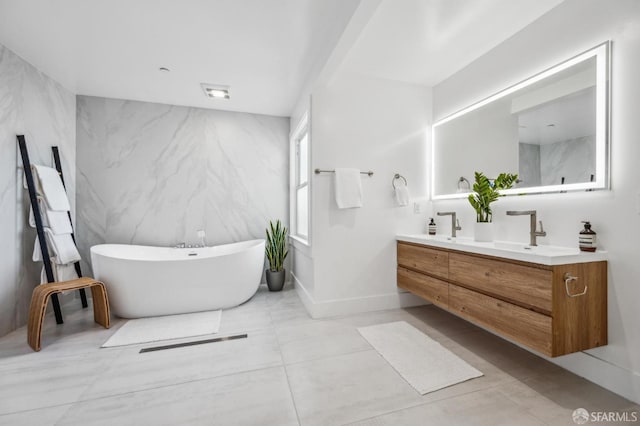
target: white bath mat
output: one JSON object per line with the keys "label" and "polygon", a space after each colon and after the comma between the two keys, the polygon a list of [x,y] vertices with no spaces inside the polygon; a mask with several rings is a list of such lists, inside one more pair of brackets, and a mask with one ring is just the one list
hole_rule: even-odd
{"label": "white bath mat", "polygon": [[219,329],[222,310],[212,311],[166,316],[144,318],[128,320],[123,326],[102,345],[102,347],[109,347],[129,345],[166,340],[176,339],[217,333]]}
{"label": "white bath mat", "polygon": [[480,377],[483,373],[474,368],[438,343],[404,321],[357,328],[360,333],[405,380],[421,394],[432,392],[473,378]]}

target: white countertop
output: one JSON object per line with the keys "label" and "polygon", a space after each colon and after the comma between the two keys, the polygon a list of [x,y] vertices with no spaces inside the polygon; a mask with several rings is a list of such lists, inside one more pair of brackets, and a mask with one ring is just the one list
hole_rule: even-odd
{"label": "white countertop", "polygon": [[542,245],[531,247],[526,244],[502,241],[486,242],[477,242],[472,239],[459,237],[454,239],[442,236],[430,236],[426,234],[414,234],[412,235],[397,235],[395,240],[430,246],[498,257],[502,258],[546,265],[558,265],[576,263],[583,263],[607,260],[607,252],[598,250],[592,253],[588,252],[582,252],[577,248]]}

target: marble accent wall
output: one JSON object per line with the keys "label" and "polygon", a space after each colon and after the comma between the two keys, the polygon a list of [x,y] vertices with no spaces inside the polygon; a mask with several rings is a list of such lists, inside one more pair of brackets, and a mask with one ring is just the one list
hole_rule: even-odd
{"label": "marble accent wall", "polygon": [[563,176],[566,184],[573,183],[586,182],[590,182],[590,175],[595,173],[595,137],[591,135],[551,144],[540,145],[540,163],[541,185],[547,185],[560,184]]}
{"label": "marble accent wall", "polygon": [[590,175],[595,173],[595,137],[591,135],[559,142],[542,145],[519,143],[519,178],[523,180],[519,187],[530,187],[543,185],[557,185],[562,183],[562,177],[566,178],[564,184],[590,182]]}
{"label": "marble accent wall", "polygon": [[519,178],[522,182],[516,185],[520,187],[529,187],[540,186],[541,179],[540,172],[540,145],[534,144],[519,143],[519,167],[518,172]]}
{"label": "marble accent wall", "polygon": [[75,95],[70,92],[5,47],[0,44],[0,234],[3,240],[0,249],[0,337],[26,323],[32,290],[39,282],[40,265],[30,261],[36,232],[26,225],[29,204],[27,192],[22,187],[22,165],[16,140],[16,134],[25,134],[32,162],[52,166],[51,145],[59,146],[65,179],[73,213],[75,209],[75,160],[76,156],[75,139],[76,128],[75,121]]}
{"label": "marble accent wall", "polygon": [[84,259],[89,259],[89,247],[102,243],[118,243],[169,246],[182,242],[197,243],[196,230],[205,229],[209,246],[262,237],[269,219],[280,219],[288,224],[288,144],[289,118],[82,96],[77,96],[78,245]]}

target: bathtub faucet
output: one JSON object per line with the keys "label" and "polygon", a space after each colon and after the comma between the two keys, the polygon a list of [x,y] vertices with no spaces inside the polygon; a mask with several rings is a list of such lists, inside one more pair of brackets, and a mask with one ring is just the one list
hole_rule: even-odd
{"label": "bathtub faucet", "polygon": [[198,230],[197,233],[197,238],[198,236],[200,242],[195,244],[194,244],[182,242],[175,245],[174,248],[197,248],[206,247],[206,234],[204,230]]}
{"label": "bathtub faucet", "polygon": [[200,247],[206,247],[206,243],[205,238],[206,240],[206,234],[204,230],[198,230],[197,232],[197,236],[200,240]]}

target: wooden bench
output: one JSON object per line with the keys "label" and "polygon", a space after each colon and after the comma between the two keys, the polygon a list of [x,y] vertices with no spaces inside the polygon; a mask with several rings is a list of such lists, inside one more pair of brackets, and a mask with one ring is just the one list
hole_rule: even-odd
{"label": "wooden bench", "polygon": [[40,351],[41,347],[41,341],[42,327],[48,302],[52,294],[58,293],[69,290],[76,290],[84,288],[91,288],[95,322],[103,326],[108,329],[110,326],[110,311],[106,289],[103,283],[88,277],[83,277],[75,280],[42,284],[33,289],[28,321],[28,344],[32,347],[34,351]]}

